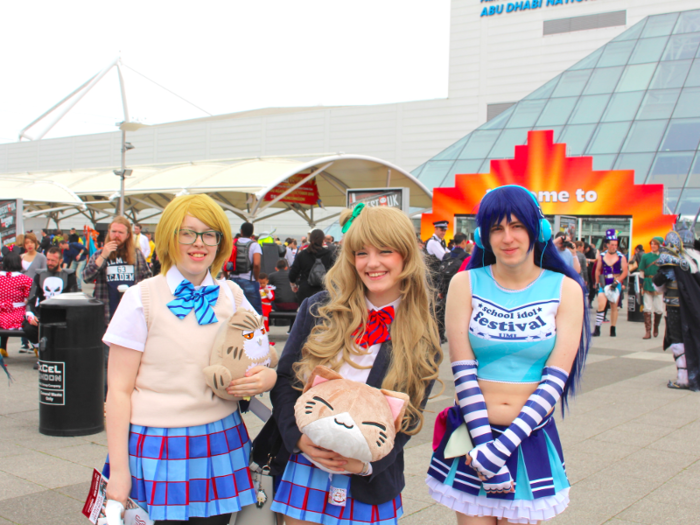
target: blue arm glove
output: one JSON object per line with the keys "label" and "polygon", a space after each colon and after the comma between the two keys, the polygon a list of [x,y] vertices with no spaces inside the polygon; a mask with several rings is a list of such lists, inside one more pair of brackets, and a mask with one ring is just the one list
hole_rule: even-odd
{"label": "blue arm glove", "polygon": [[536,391],[531,395],[518,416],[503,434],[491,442],[476,445],[469,453],[471,460],[470,464],[479,474],[488,479],[496,475],[524,439],[528,437],[554,407],[561,396],[569,374],[558,367],[544,367],[542,379]]}
{"label": "blue arm glove", "polygon": [[[488,415],[485,401],[477,380],[477,374],[478,362],[474,360],[460,361],[451,363],[460,411],[471,437],[473,445],[485,445],[493,441],[493,437],[488,419]],[[513,488],[512,478],[507,468],[503,464],[498,472],[483,484],[485,492],[511,492]]]}

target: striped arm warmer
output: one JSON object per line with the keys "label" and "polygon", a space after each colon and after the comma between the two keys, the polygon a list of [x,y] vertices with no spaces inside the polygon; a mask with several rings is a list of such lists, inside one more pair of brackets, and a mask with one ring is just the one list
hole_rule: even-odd
{"label": "striped arm warmer", "polygon": [[[477,380],[478,361],[473,360],[451,362],[460,412],[465,422],[474,446],[493,442],[493,437],[488,419],[488,415],[485,401]],[[512,479],[507,468],[503,465],[496,475],[483,485],[486,492],[510,492],[512,485]]]}
{"label": "striped arm warmer", "polygon": [[569,374],[558,367],[544,367],[542,379],[536,391],[531,395],[518,416],[503,434],[493,441],[488,443],[478,444],[469,454],[472,459],[471,466],[487,478],[492,477],[498,473],[507,460],[525,438],[527,438],[553,408],[561,396]]}
{"label": "striped arm warmer", "polygon": [[451,363],[458,403],[461,414],[465,422],[474,446],[490,442],[493,440],[491,429],[488,419],[488,415],[484,397],[477,381],[477,373],[478,363],[476,360],[458,361]]}

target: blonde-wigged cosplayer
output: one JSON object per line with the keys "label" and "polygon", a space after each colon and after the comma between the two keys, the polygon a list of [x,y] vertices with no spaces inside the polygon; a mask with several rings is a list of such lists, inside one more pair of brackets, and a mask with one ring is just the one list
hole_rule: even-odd
{"label": "blonde-wigged cosplayer", "polygon": [[[302,350],[302,358],[294,367],[299,384],[303,385],[315,367],[321,364],[337,372],[345,362],[356,368],[361,368],[350,359],[350,355],[361,355],[365,352],[354,343],[358,336],[353,334],[357,328],[366,324],[369,315],[365,300],[366,288],[355,268],[355,252],[366,246],[393,249],[402,256],[404,264],[401,278],[401,300],[390,328],[392,347],[391,362],[381,388],[408,394],[410,403],[402,424],[402,431],[412,435],[419,432],[424,421],[420,408],[428,382],[438,379],[438,370],[442,355],[437,327],[433,317],[432,293],[428,284],[427,269],[416,241],[413,224],[400,210],[386,207],[365,207],[344,236],[341,250],[334,265],[326,274],[325,287],[329,294],[329,302],[319,309],[320,323],[314,327]],[[344,225],[351,216],[351,209],[341,213],[340,224]]]}
{"label": "blonde-wigged cosplayer", "polygon": [[228,219],[220,205],[208,196],[203,194],[179,196],[167,205],[156,228],[156,251],[164,274],[179,262],[179,249],[178,232],[187,214],[201,221],[213,230],[221,233],[221,241],[218,246],[216,257],[210,268],[210,272],[213,278],[217,276],[226,260],[230,257],[232,249],[232,237],[230,225]]}

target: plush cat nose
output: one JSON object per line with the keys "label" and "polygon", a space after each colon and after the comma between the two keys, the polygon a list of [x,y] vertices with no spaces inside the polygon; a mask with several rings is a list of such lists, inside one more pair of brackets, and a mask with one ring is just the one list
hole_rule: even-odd
{"label": "plush cat nose", "polygon": [[335,424],[342,426],[348,429],[352,429],[355,425],[355,423],[352,417],[349,412],[346,412],[333,416]]}

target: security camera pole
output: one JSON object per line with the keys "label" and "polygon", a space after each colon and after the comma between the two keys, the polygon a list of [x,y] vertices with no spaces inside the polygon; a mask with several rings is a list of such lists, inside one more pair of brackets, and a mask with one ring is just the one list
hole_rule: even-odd
{"label": "security camera pole", "polygon": [[120,177],[119,211],[119,215],[124,216],[124,211],[125,183],[125,178],[131,175],[134,170],[126,169],[126,152],[134,148],[132,144],[126,141],[126,131],[135,131],[144,126],[143,124],[127,121],[120,123],[119,127],[122,132],[121,163],[121,170],[114,170],[115,175]]}

